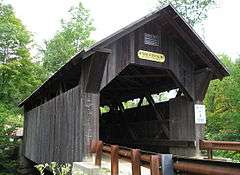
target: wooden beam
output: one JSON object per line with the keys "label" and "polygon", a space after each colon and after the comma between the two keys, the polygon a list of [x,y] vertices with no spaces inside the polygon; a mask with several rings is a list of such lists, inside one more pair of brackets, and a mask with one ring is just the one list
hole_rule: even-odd
{"label": "wooden beam", "polygon": [[210,82],[213,76],[213,74],[210,69],[206,68],[199,70],[195,72],[195,97],[196,101],[203,101],[208,88]]}
{"label": "wooden beam", "polygon": [[91,56],[90,60],[91,59],[88,76],[88,79],[85,87],[85,91],[91,93],[99,93],[101,84],[102,78],[105,68],[106,61],[110,53],[111,52],[104,52],[100,50],[101,51],[97,51]]}
{"label": "wooden beam", "polygon": [[119,147],[118,145],[111,145],[111,175],[118,175],[119,173],[119,159],[118,155]]}
{"label": "wooden beam", "polygon": [[141,140],[130,140],[130,139],[126,141],[126,140],[119,139],[115,139],[111,138],[111,139],[105,141],[109,143],[113,143],[121,145],[131,145],[131,144],[135,146],[146,147],[153,147],[151,146],[158,147],[177,147],[175,148],[184,147],[190,147],[194,148],[195,146],[195,141],[187,140],[175,140],[157,139],[141,138]]}
{"label": "wooden beam", "polygon": [[176,78],[174,74],[169,70],[168,73],[169,75],[178,87],[179,89],[180,87],[181,91],[185,94],[183,95],[187,95],[185,96],[191,100],[195,98],[194,97],[190,95],[190,94],[186,88],[179,82],[178,78]]}
{"label": "wooden beam", "polygon": [[126,80],[128,82],[132,83],[136,86],[141,87],[141,84],[136,80],[134,80],[128,77],[124,76],[118,76],[118,78]]}
{"label": "wooden beam", "polygon": [[150,162],[150,171],[151,175],[160,175],[160,156],[158,155],[151,155]]}
{"label": "wooden beam", "polygon": [[[156,114],[157,119],[161,122],[162,121],[164,120],[163,116],[160,114],[155,105],[154,99],[153,99],[151,95],[147,95],[146,98],[149,103],[153,108]],[[161,125],[165,135],[169,138],[170,134],[168,127],[163,123],[161,123]]]}
{"label": "wooden beam", "polygon": [[121,115],[123,119],[122,122],[123,120],[123,124],[126,128],[128,132],[133,140],[136,140],[137,136],[136,138],[136,135],[132,129],[130,128],[126,119],[125,112],[124,114],[125,110],[123,104],[120,102],[118,102],[118,105],[120,109],[121,113]]}
{"label": "wooden beam", "polygon": [[139,102],[138,103],[137,108],[141,107],[144,97],[141,97]]}
{"label": "wooden beam", "polygon": [[120,77],[127,78],[157,78],[166,77],[169,75],[165,74],[143,74],[139,75],[120,75]]}
{"label": "wooden beam", "polygon": [[132,171],[132,175],[141,175],[141,154],[139,149],[134,149],[131,151],[131,155]]}
{"label": "wooden beam", "polygon": [[102,155],[103,143],[102,141],[97,141],[96,148],[95,165],[100,166],[101,166]]}

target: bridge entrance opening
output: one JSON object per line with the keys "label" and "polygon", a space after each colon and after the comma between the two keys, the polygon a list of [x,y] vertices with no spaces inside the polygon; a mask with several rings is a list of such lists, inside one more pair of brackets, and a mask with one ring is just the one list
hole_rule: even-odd
{"label": "bridge entrance opening", "polygon": [[185,98],[189,100],[187,96],[179,85],[174,76],[169,70],[137,65],[129,65],[101,91],[100,106],[100,114],[99,121],[100,127],[99,138],[106,143],[117,144],[124,146],[165,153],[169,153],[169,149],[171,145],[178,145],[183,144],[183,142],[172,140],[171,121],[171,110],[169,109],[172,104],[171,100],[178,98]]}

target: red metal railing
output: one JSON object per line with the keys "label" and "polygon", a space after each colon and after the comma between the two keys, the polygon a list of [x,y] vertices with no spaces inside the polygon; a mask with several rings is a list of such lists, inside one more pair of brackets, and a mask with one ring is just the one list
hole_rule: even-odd
{"label": "red metal railing", "polygon": [[200,140],[199,145],[201,150],[207,150],[208,155],[208,159],[213,159],[213,150],[219,150],[236,151],[240,151],[240,142],[236,142],[222,141],[214,141]]}
{"label": "red metal railing", "polygon": [[[121,147],[117,145],[110,145],[106,144],[101,141],[91,141],[91,153],[96,153],[95,164],[101,167],[101,160],[103,154],[107,155],[111,157],[111,175],[118,175],[119,170],[118,167],[118,159],[122,159],[131,163],[132,165],[132,175],[141,175],[141,166],[145,167],[150,169],[151,175],[165,175],[162,170],[161,158],[161,154],[153,153],[151,152],[141,151],[138,149],[130,149],[125,147]],[[173,157],[173,165],[174,171],[180,174],[185,174],[192,175],[190,174],[199,175],[240,175],[240,164],[236,164],[227,162],[222,162],[210,160],[190,159],[191,158]]]}

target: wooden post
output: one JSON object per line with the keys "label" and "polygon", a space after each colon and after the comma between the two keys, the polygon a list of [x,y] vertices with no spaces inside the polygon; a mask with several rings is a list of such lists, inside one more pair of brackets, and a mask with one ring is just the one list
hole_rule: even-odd
{"label": "wooden post", "polygon": [[90,143],[90,153],[96,153],[96,148],[97,144],[96,146],[96,140],[91,140]]}
{"label": "wooden post", "polygon": [[132,149],[131,154],[132,171],[132,175],[141,175],[141,171],[140,162],[141,157],[140,150],[138,149]]}
{"label": "wooden post", "polygon": [[101,166],[102,152],[103,146],[103,142],[101,141],[97,141],[96,152],[96,154],[95,165],[100,166]]}
{"label": "wooden post", "polygon": [[208,159],[213,159],[213,155],[212,150],[210,147],[207,151],[208,157]]}
{"label": "wooden post", "polygon": [[119,162],[118,161],[118,154],[119,146],[117,145],[111,145],[111,175],[118,175],[119,171],[118,166]]}
{"label": "wooden post", "polygon": [[150,161],[150,169],[151,175],[160,175],[160,168],[159,170],[160,166],[160,156],[158,155],[152,155]]}

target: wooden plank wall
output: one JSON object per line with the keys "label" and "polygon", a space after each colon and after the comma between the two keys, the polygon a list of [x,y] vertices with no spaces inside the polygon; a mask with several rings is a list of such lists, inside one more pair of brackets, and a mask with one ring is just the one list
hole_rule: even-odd
{"label": "wooden plank wall", "polygon": [[81,161],[88,154],[89,144],[91,139],[98,138],[99,126],[98,127],[99,113],[99,94],[85,93],[83,85],[84,86],[88,76],[87,72],[89,67],[87,62],[82,65],[82,71],[83,73],[80,79],[80,85],[64,93],[41,105],[29,111],[25,112],[25,130],[24,134],[25,150],[25,156],[29,159],[37,163],[42,163],[55,161],[64,163],[65,162]]}
{"label": "wooden plank wall", "polygon": [[132,44],[134,41],[134,37],[131,35],[133,34],[129,34],[107,46],[105,47],[112,50],[112,52],[109,56],[107,60],[103,76],[101,84],[101,89],[103,89],[110,81],[114,79],[116,75],[120,73],[129,63],[131,63],[134,56],[134,45]]}
{"label": "wooden plank wall", "polygon": [[[147,106],[142,106],[138,108],[134,108],[126,109],[124,113],[126,121],[131,129],[135,132],[137,138],[142,139],[146,138],[144,139],[158,138],[165,139],[163,131],[159,128],[161,125],[159,121],[157,120],[156,115],[151,105],[145,105]],[[103,140],[106,138],[121,139],[131,139],[126,131],[123,131],[122,128],[124,128],[122,120],[122,115],[120,111],[113,111],[115,112],[110,112],[102,114],[100,118],[100,139]],[[165,118],[164,122],[168,123],[169,115],[169,107],[168,102],[163,102],[165,103],[160,103],[156,104],[157,110],[163,114]]]}
{"label": "wooden plank wall", "polygon": [[[170,123],[169,121],[170,131],[170,139],[173,140],[180,140],[193,141],[196,139],[195,130],[194,108],[194,103],[188,99],[184,96],[181,96],[170,100],[169,105],[169,117]],[[172,154],[176,154],[186,156],[195,156],[195,149],[193,148],[189,148],[185,147],[187,148],[171,148],[170,151]]]}
{"label": "wooden plank wall", "polygon": [[56,161],[60,162],[71,161],[73,160],[73,154],[78,154],[80,159],[81,157],[78,151],[82,152],[82,147],[79,141],[83,139],[81,134],[77,137],[75,137],[78,132],[79,127],[78,124],[82,120],[81,116],[76,114],[80,112],[78,107],[80,102],[79,98],[75,98],[80,96],[79,87],[75,87],[77,88],[72,89],[61,95],[26,113],[25,118],[27,126],[26,133],[23,134],[26,135],[25,156],[31,160],[37,163]]}

